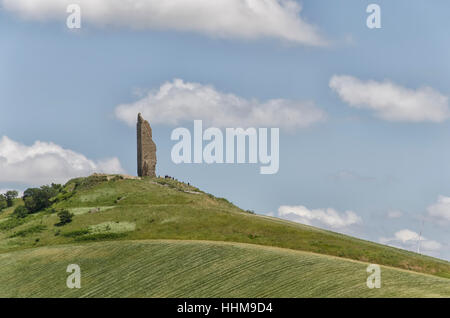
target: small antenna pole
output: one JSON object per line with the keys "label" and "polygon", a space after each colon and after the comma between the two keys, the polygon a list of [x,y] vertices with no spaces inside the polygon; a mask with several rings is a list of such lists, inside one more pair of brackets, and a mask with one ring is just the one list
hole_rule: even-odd
{"label": "small antenna pole", "polygon": [[418,245],[417,249],[417,253],[420,254],[420,246],[422,233],[424,224],[424,220],[422,220],[422,224],[419,234]]}

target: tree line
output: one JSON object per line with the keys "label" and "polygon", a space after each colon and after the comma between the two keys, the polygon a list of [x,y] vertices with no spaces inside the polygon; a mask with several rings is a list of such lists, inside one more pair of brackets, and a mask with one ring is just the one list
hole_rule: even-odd
{"label": "tree line", "polygon": [[[29,215],[50,208],[53,203],[53,198],[63,191],[63,185],[53,183],[50,185],[45,185],[38,188],[30,188],[25,191],[22,198],[24,205],[18,205],[14,210],[12,216],[19,218],[24,218]],[[3,209],[14,206],[14,201],[18,196],[18,191],[9,191],[4,194],[0,195],[0,213]],[[58,211],[58,215],[60,218],[60,223],[57,225],[63,225],[70,222],[73,215],[66,210]]]}
{"label": "tree line", "polygon": [[0,194],[0,211],[1,211],[9,207],[12,207],[14,203],[14,201],[18,196],[18,192],[14,190],[10,190],[12,191],[8,191],[4,194]]}

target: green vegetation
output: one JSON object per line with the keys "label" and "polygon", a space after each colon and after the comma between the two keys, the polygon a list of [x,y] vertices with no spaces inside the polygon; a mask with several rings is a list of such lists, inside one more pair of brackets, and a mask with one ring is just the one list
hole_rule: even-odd
{"label": "green vegetation", "polygon": [[45,230],[46,228],[46,226],[40,225],[36,225],[20,231],[16,232],[10,236],[11,238],[16,237],[23,237],[27,236],[31,234],[39,233]]}
{"label": "green vegetation", "polygon": [[64,237],[76,238],[76,241],[93,241],[105,239],[113,239],[123,237],[122,233],[133,231],[135,230],[135,224],[127,222],[120,222],[106,222],[95,225],[92,225],[85,229],[77,230],[69,232],[63,234]]}
{"label": "green vegetation", "polygon": [[6,208],[8,207],[6,197],[2,194],[0,194],[0,212]]}
{"label": "green vegetation", "polygon": [[28,209],[24,206],[22,205],[20,205],[16,207],[12,215],[13,216],[17,218],[25,218],[29,213]]}
{"label": "green vegetation", "polygon": [[9,192],[8,190],[4,196],[6,200],[7,206],[8,207],[12,207],[15,199],[18,197],[18,192],[14,190],[10,190]]}
{"label": "green vegetation", "polygon": [[57,213],[57,215],[59,218],[59,222],[54,225],[56,226],[62,226],[67,224],[71,222],[74,215],[67,210],[68,209],[64,209]]}
{"label": "green vegetation", "polygon": [[9,190],[11,191],[8,191],[4,194],[0,194],[0,212],[1,212],[5,209],[13,206],[14,205],[14,201],[18,196],[18,192],[14,190]]}
{"label": "green vegetation", "polygon": [[89,228],[89,232],[94,234],[99,233],[120,233],[134,231],[136,227],[134,223],[126,222],[106,222],[99,224],[90,226]]}
{"label": "green vegetation", "polygon": [[188,184],[186,184],[170,178],[156,178],[152,180],[157,183],[179,191],[187,192],[191,192],[204,193],[201,191],[197,188]]}
{"label": "green vegetation", "polygon": [[[211,245],[197,245],[209,247],[205,253],[218,258],[227,246],[219,242],[252,244],[260,251],[267,249],[266,253],[274,247],[281,248],[291,259],[312,254],[298,254],[299,251],[321,254],[324,260],[337,260],[346,264],[360,264],[353,261],[376,264],[434,275],[434,277],[391,269],[393,277],[424,279],[423,285],[419,284],[410,294],[402,290],[403,295],[444,295],[447,290],[439,287],[450,278],[450,263],[445,261],[324,230],[300,224],[255,214],[251,211],[243,211],[228,201],[203,192],[192,186],[170,179],[157,178],[127,179],[120,176],[95,175],[90,177],[71,180],[64,187],[58,187],[41,210],[26,214],[23,218],[15,217],[14,211],[25,204],[20,199],[16,200],[13,207],[7,208],[0,215],[0,260],[5,255],[11,257],[11,266],[21,264],[17,270],[27,271],[27,265],[32,269],[38,258],[29,260],[26,255],[61,249],[63,251],[89,249],[97,243],[98,251],[107,246],[139,246],[156,246],[144,241],[157,240],[202,241],[217,241]],[[97,260],[92,255],[91,264],[104,264],[107,268],[104,273],[115,273],[112,266],[133,267],[133,257],[127,257],[128,253],[117,254],[117,260],[102,259],[106,252],[99,252]],[[338,268],[332,271],[338,279],[348,279],[350,285],[353,279],[351,272]],[[65,211],[72,215],[72,220],[61,227],[54,225],[62,222],[56,211]],[[157,259],[177,272],[177,266],[185,266],[169,259]],[[6,262],[4,267],[0,261],[0,277],[4,277],[13,271]],[[142,255],[142,259],[134,259],[140,263],[157,264],[156,258]],[[283,263],[275,267],[277,272],[283,271],[301,274]],[[153,292],[136,291],[137,295],[164,295],[163,291],[156,288]],[[139,278],[150,284],[161,284],[153,276]],[[307,289],[299,290],[300,283],[291,290],[299,295],[307,295]],[[436,289],[425,287],[427,279],[436,279]],[[410,281],[397,281],[391,286],[409,286]],[[290,295],[286,286],[286,293],[275,292],[266,296]],[[236,262],[244,261],[246,257],[244,251],[242,256],[236,256]],[[39,282],[43,281],[47,274],[38,272]],[[380,295],[394,295],[395,287],[390,293],[386,290]],[[4,290],[0,282],[0,295],[12,291]],[[252,265],[243,271],[253,274]],[[266,272],[258,272],[255,267],[255,273],[265,276]],[[11,283],[21,284],[20,277]],[[168,288],[167,293],[176,297],[176,292],[171,293]],[[25,289],[16,295],[26,295]],[[101,287],[93,295],[100,295]],[[309,287],[313,283],[302,281]],[[69,291],[64,291],[60,295],[68,295]],[[120,283],[123,288],[133,288]],[[111,295],[105,288],[104,295]],[[66,252],[64,258],[73,254]],[[362,292],[360,296],[371,296]],[[240,281],[236,279],[235,284],[239,285]],[[171,241],[176,253],[175,243]],[[61,274],[66,275],[64,267]],[[198,258],[197,262],[202,262],[202,258]],[[367,273],[363,271],[362,275],[366,277]],[[147,262],[143,257],[149,257]]]}
{"label": "green vegetation", "polygon": [[[76,237],[86,235],[90,233],[89,229],[80,229],[82,230],[77,230],[69,232],[63,234],[63,236],[68,237]],[[59,236],[60,232],[59,231],[54,234],[58,233]]]}
{"label": "green vegetation", "polygon": [[58,184],[53,184],[50,186],[43,186],[39,188],[30,188],[25,191],[23,196],[23,200],[26,208],[30,214],[38,212],[51,206],[52,202],[52,198],[56,197],[62,190],[62,186]]}
{"label": "green vegetation", "polygon": [[0,223],[0,231],[6,232],[7,231],[11,230],[25,223],[25,220],[21,218],[8,218],[3,220],[6,220]]}
{"label": "green vegetation", "polygon": [[[0,297],[220,297],[450,297],[450,285],[447,279],[390,268],[382,267],[382,284],[380,289],[369,289],[366,285],[367,275],[367,264],[333,257],[283,249],[236,243],[188,241],[144,241],[135,241],[103,242],[86,244],[45,247],[24,251],[0,254]],[[68,264],[78,264],[81,269],[81,289],[68,289],[65,284],[67,277],[66,269]]]}
{"label": "green vegetation", "polygon": [[120,233],[109,232],[105,233],[98,233],[80,236],[75,238],[76,243],[77,242],[88,241],[95,241],[112,240],[121,238],[125,237],[124,233]]}

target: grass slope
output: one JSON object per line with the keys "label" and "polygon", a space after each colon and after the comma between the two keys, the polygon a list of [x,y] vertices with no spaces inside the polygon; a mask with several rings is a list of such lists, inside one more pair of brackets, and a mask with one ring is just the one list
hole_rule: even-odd
{"label": "grass slope", "polygon": [[[371,296],[449,296],[450,263],[445,261],[308,226],[273,218],[255,215],[242,210],[224,199],[216,198],[193,187],[173,180],[155,179],[134,180],[115,177],[97,176],[72,180],[65,187],[65,192],[58,197],[52,208],[68,208],[74,215],[73,222],[62,227],[54,226],[59,221],[55,213],[43,211],[19,220],[11,216],[12,208],[0,213],[0,295],[11,296],[49,295],[54,296],[196,296]],[[383,272],[383,291],[370,291],[365,285],[367,262],[440,276],[445,279],[387,268]],[[65,269],[70,261],[82,265],[85,288],[79,291],[65,290]],[[145,240],[218,241],[217,243],[149,243]],[[213,285],[225,286],[217,291],[195,272],[202,267]],[[274,278],[274,284],[269,284],[265,276]],[[240,245],[236,243],[252,243],[254,247]],[[219,242],[231,242],[236,245],[225,245]],[[330,281],[331,275],[335,275],[336,282]],[[211,271],[223,273],[215,277]],[[320,256],[298,251],[314,252]],[[154,266],[155,273],[147,266]],[[349,260],[361,260],[364,264]],[[16,205],[24,203],[17,199]]]}
{"label": "grass slope", "polygon": [[[366,264],[339,258],[303,252],[247,244],[192,241],[143,241],[104,242],[80,245],[64,245],[0,254],[0,297],[206,297],[450,297],[450,285],[448,279],[396,269],[383,267],[381,273],[382,285],[381,289],[369,289],[366,285]],[[69,264],[78,264],[81,269],[81,289],[69,289],[65,286],[68,275],[65,270]]]}

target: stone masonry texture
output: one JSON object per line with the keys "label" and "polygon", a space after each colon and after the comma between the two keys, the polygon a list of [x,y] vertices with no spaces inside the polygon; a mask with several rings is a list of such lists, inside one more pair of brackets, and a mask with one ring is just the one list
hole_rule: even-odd
{"label": "stone masonry texture", "polygon": [[156,165],[157,161],[156,154],[156,146],[152,138],[152,130],[148,121],[144,120],[141,114],[139,112],[138,116],[137,127],[137,149],[138,171],[138,176],[141,177],[149,176],[150,177],[156,177]]}

